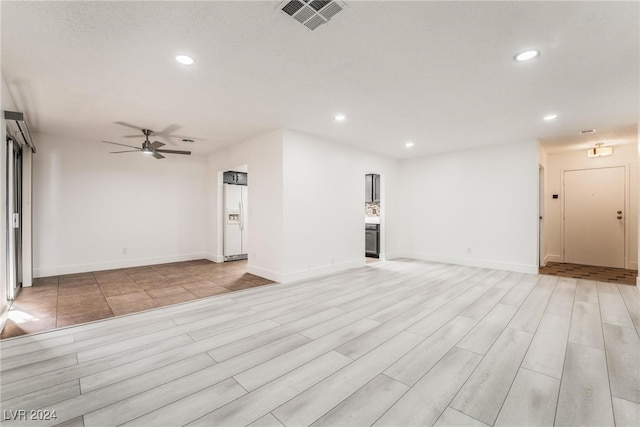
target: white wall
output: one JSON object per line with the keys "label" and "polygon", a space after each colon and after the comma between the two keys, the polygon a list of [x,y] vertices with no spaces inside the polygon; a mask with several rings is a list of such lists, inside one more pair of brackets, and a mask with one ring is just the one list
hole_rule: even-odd
{"label": "white wall", "polygon": [[[547,225],[546,229],[547,251],[547,260],[554,262],[563,262],[562,253],[562,205],[563,201],[562,186],[562,176],[564,170],[607,167],[612,166],[627,166],[628,172],[628,184],[627,194],[629,206],[626,224],[628,228],[625,238],[628,243],[625,264],[632,269],[637,269],[638,265],[638,150],[637,142],[615,146],[613,155],[608,157],[588,158],[585,150],[548,154],[546,201],[546,211]],[[559,194],[559,199],[553,199],[552,194]]]}
{"label": "white wall", "polygon": [[287,130],[284,134],[284,273],[283,280],[288,281],[362,265],[365,263],[364,219],[365,173],[377,173],[381,175],[382,193],[381,256],[391,257],[399,251],[398,208],[398,161],[333,142],[293,131]]}
{"label": "white wall", "polygon": [[[205,176],[205,158],[196,156],[168,156],[160,161],[140,153],[108,154],[112,147],[97,141],[76,141],[50,135],[37,135],[38,151],[34,158],[33,184],[34,256],[34,277],[203,258],[205,254],[204,216]],[[122,248],[127,248],[127,255],[122,254]]]}
{"label": "white wall", "polygon": [[248,272],[277,281],[281,281],[283,268],[283,237],[282,166],[283,162],[282,145],[282,131],[275,131],[218,151],[209,156],[207,166],[206,189],[207,256],[211,261],[223,262],[222,233],[222,172],[229,170],[241,165],[246,165],[249,183],[248,192],[248,243],[249,249]]}
{"label": "white wall", "polygon": [[[0,328],[2,328],[6,321],[8,312],[7,291],[8,275],[7,268],[7,218],[6,167],[7,156],[6,143],[6,128],[4,124],[4,112],[0,128],[1,137],[0,150],[0,169],[2,172],[0,174]],[[1,79],[1,87],[2,111],[7,110],[15,110],[15,106],[10,96],[4,76],[2,74]]]}
{"label": "white wall", "polygon": [[546,229],[547,225],[546,210],[546,205],[548,202],[546,198],[547,177],[548,161],[546,152],[539,142],[537,146],[539,168],[543,168],[541,172],[539,170],[539,175],[542,174],[542,183],[539,182],[538,195],[538,208],[537,212],[543,218],[539,220],[539,227],[538,234],[539,238],[538,253],[538,262],[539,266],[547,265],[545,260],[547,252]]}
{"label": "white wall", "polygon": [[533,273],[537,273],[537,241],[538,157],[536,140],[515,143],[436,155],[402,161],[400,179],[405,205],[402,213],[405,255],[413,258]]}

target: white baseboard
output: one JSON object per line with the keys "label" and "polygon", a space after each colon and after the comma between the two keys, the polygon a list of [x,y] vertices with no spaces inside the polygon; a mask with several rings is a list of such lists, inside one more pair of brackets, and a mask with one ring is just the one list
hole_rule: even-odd
{"label": "white baseboard", "polygon": [[381,259],[385,260],[389,260],[402,257],[403,254],[399,252],[389,252],[391,253],[381,254]]}
{"label": "white baseboard", "polygon": [[261,277],[266,278],[275,282],[281,283],[283,274],[267,269],[249,264],[247,266],[247,272]]}
{"label": "white baseboard", "polygon": [[285,283],[312,278],[315,277],[338,272],[350,269],[364,266],[367,262],[364,256],[355,260],[347,261],[334,264],[313,267],[306,269],[282,274],[280,282]]}
{"label": "white baseboard", "polygon": [[405,252],[403,253],[398,253],[398,258],[407,258],[428,261],[446,263],[460,265],[501,270],[518,272],[530,274],[538,274],[538,265],[532,265],[509,263],[505,263],[479,259],[469,258],[464,258],[441,256],[418,253]]}
{"label": "white baseboard", "polygon": [[547,262],[551,262],[562,263],[563,261],[563,260],[562,256],[558,255],[549,254],[545,256],[545,266]]}
{"label": "white baseboard", "polygon": [[141,266],[162,264],[166,263],[188,261],[202,259],[206,259],[207,255],[203,253],[188,254],[165,256],[161,257],[141,258],[126,260],[121,260],[105,262],[71,265],[57,266],[34,268],[34,278],[41,277],[55,276],[59,275],[98,271]]}
{"label": "white baseboard", "polygon": [[215,263],[220,263],[224,262],[224,256],[222,255],[211,254],[207,254],[205,258],[210,261],[214,262]]}

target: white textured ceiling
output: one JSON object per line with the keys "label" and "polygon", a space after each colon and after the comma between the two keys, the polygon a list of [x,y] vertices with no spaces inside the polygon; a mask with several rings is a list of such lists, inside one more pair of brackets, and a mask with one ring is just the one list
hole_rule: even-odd
{"label": "white textured ceiling", "polygon": [[[398,158],[537,138],[553,150],[575,137],[580,129],[595,128],[610,139],[628,138],[639,117],[640,2],[377,2],[353,1],[329,23],[312,32],[276,9],[278,2],[264,0],[251,2],[126,1],[88,2],[1,2],[2,70],[17,106],[25,111],[34,131],[73,137],[92,143],[105,139],[129,144],[138,140],[121,138],[136,132],[115,122],[124,122],[197,140],[190,145],[173,138],[175,145],[206,153],[280,127],[295,129]],[[528,48],[540,49],[541,57],[526,63],[515,63],[513,55]],[[181,52],[193,56],[196,62],[190,68],[177,63],[173,57]],[[332,117],[339,112],[347,115],[346,122],[336,123]],[[558,120],[545,123],[543,115],[556,112]],[[408,139],[416,143],[410,151],[403,147]]]}

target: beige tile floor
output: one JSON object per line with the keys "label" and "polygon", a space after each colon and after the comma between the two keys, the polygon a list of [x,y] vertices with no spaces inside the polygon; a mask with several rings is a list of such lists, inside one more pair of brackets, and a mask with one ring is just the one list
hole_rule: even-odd
{"label": "beige tile floor", "polygon": [[1,339],[26,334],[44,331],[146,310],[247,288],[273,283],[273,282],[246,272],[247,261],[243,260],[225,263],[215,263],[205,260],[183,262],[65,275],[35,279],[32,287],[22,289],[11,308],[12,315],[19,311],[25,314],[24,321],[9,320],[2,332]]}
{"label": "beige tile floor", "polygon": [[[6,412],[35,409],[55,411],[56,419],[31,423],[40,426],[61,424],[68,426],[163,425],[242,426],[488,426],[638,426],[640,419],[640,292],[635,286],[406,260],[393,260],[293,283],[259,287],[73,327],[0,341],[1,405]],[[23,421],[8,418],[2,427],[26,425]]]}

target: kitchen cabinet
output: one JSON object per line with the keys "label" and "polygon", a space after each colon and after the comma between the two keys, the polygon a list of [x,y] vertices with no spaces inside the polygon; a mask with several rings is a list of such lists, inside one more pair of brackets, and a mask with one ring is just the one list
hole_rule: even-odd
{"label": "kitchen cabinet", "polygon": [[369,203],[376,202],[380,202],[380,175],[376,174],[366,174],[365,177],[365,202]]}
{"label": "kitchen cabinet", "polygon": [[243,172],[229,171],[223,172],[223,183],[227,184],[242,185],[248,185],[248,174]]}
{"label": "kitchen cabinet", "polygon": [[380,228],[379,224],[365,224],[365,255],[368,257],[373,257],[378,258],[380,250],[379,249],[380,232]]}

